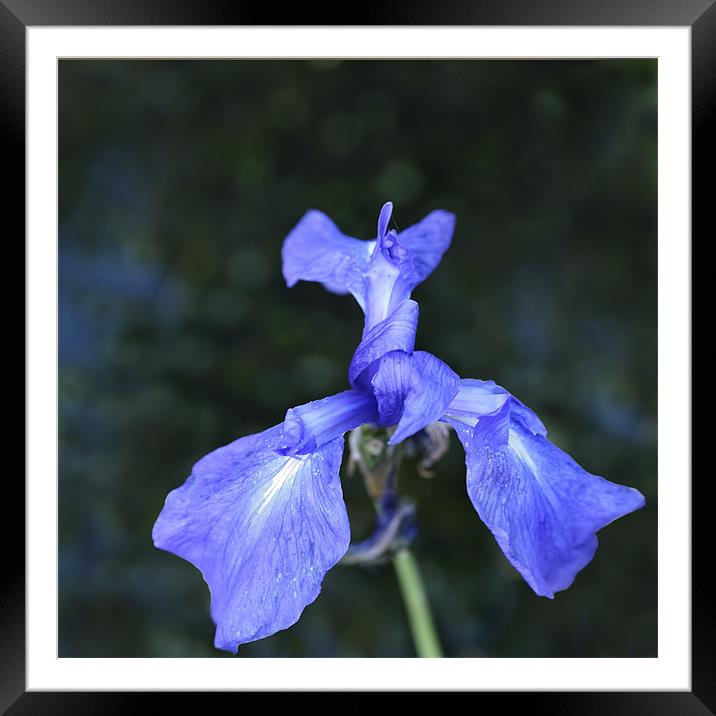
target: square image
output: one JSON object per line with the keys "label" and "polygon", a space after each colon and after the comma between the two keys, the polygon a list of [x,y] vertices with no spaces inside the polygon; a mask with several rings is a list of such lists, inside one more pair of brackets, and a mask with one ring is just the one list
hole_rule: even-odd
{"label": "square image", "polygon": [[61,59],[59,71],[59,657],[657,657],[657,59],[546,60],[157,60]]}

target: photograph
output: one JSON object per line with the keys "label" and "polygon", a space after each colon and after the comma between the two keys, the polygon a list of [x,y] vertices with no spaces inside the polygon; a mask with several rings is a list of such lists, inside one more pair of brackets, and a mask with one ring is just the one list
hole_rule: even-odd
{"label": "photograph", "polygon": [[58,658],[654,658],[658,654],[657,225],[658,59],[162,59],[60,58],[57,63],[58,223]]}

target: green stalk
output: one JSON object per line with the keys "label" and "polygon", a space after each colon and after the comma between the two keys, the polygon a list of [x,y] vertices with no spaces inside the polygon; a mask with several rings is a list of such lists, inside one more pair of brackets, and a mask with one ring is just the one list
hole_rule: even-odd
{"label": "green stalk", "polygon": [[[438,658],[442,657],[442,650],[433,622],[430,607],[417,560],[409,548],[403,547],[396,552],[392,558],[409,623],[417,657]],[[404,455],[404,444],[400,443],[396,448],[386,447],[387,452],[382,452],[377,462],[373,453],[366,454],[361,451],[360,467],[369,493],[373,497],[375,510],[381,515],[381,495],[385,489],[397,490],[398,475]],[[375,489],[375,475],[381,475],[379,469],[386,466],[390,472],[384,474],[380,483],[380,491],[376,496]],[[389,432],[384,438],[384,445],[390,435]]]}
{"label": "green stalk", "polygon": [[393,562],[405,606],[417,655],[424,658],[431,658],[442,657],[442,651],[432,618],[430,607],[417,560],[409,549],[405,548],[397,552],[393,558]]}

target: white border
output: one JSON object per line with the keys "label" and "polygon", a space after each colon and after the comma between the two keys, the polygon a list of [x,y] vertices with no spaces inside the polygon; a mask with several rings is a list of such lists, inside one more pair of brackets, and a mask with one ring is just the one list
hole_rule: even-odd
{"label": "white border", "polygon": [[[27,690],[86,689],[472,689],[513,690],[690,690],[690,261],[690,28],[486,28],[482,27],[398,28],[235,28],[35,28],[27,28],[28,129],[27,280],[28,431],[27,456]],[[57,57],[98,57],[520,57],[659,57],[658,309],[659,313],[659,581],[658,658],[612,659],[243,659],[57,659],[57,237],[57,108]]]}

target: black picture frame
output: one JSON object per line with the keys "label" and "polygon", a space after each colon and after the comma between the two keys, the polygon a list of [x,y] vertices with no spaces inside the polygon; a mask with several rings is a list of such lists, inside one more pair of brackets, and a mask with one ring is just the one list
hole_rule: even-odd
{"label": "black picture frame", "polygon": [[[337,11],[339,7],[314,9],[300,3],[281,12],[281,23],[274,23],[275,11],[272,7],[236,2],[224,3],[209,0],[0,0],[0,119],[3,165],[6,178],[5,202],[14,231],[6,224],[6,249],[11,245],[10,237],[25,234],[25,29],[34,26],[129,25],[433,25],[688,26],[692,30],[692,233],[706,234],[712,193],[707,175],[716,163],[715,139],[707,127],[716,107],[716,0],[601,0],[597,3],[580,0],[454,0],[449,3],[383,2],[370,9],[362,6],[353,23],[346,23]],[[707,472],[696,475],[692,484],[693,544],[692,567],[692,690],[688,692],[651,692],[473,693],[478,710],[487,700],[500,699],[500,707],[527,708],[533,713],[690,714],[716,713],[716,632],[713,613],[713,590],[708,589],[708,565],[712,558],[707,527],[708,485],[713,478]],[[15,471],[6,471],[4,477],[3,562],[3,585],[0,594],[0,710],[10,714],[132,713],[161,705],[166,709],[169,694],[25,692],[25,556],[22,548],[24,488]],[[364,694],[348,702],[353,710],[360,709]],[[179,696],[191,709],[195,695]],[[14,512],[15,521],[6,517]]]}

